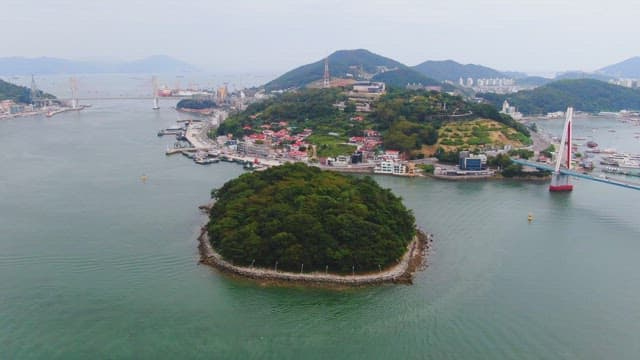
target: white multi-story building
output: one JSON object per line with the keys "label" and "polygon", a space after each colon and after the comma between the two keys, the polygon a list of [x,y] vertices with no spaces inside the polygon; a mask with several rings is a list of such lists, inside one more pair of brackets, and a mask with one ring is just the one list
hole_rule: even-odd
{"label": "white multi-story building", "polygon": [[383,174],[405,176],[411,176],[415,175],[415,168],[413,164],[409,164],[393,161],[382,161],[377,164],[374,168],[374,173],[379,174]]}

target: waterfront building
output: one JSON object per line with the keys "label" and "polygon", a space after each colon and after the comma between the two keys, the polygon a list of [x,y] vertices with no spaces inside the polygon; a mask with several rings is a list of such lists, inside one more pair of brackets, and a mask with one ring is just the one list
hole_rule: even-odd
{"label": "waterfront building", "polygon": [[327,164],[333,166],[348,166],[349,164],[350,157],[345,155],[339,155],[334,158],[328,158],[327,160]]}
{"label": "waterfront building", "polygon": [[467,151],[461,151],[459,154],[459,166],[460,170],[473,171],[477,171],[486,170],[487,158],[484,154],[476,155],[471,154]]}
{"label": "waterfront building", "polygon": [[253,142],[249,141],[239,141],[237,145],[236,151],[241,154],[254,156],[267,157],[270,155],[270,150],[268,144],[257,144]]}
{"label": "waterfront building", "polygon": [[382,161],[376,164],[374,168],[374,173],[379,174],[393,175],[404,176],[415,176],[415,164],[411,163],[405,163],[394,161],[385,160],[387,161]]}

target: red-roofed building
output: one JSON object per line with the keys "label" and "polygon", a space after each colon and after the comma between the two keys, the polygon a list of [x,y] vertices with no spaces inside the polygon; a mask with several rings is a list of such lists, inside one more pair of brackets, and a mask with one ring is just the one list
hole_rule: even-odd
{"label": "red-roofed building", "polygon": [[273,136],[279,138],[283,138],[289,135],[289,133],[287,129],[281,129],[273,134]]}
{"label": "red-roofed building", "polygon": [[290,158],[297,160],[305,160],[309,157],[307,157],[307,153],[305,152],[295,150],[287,153],[287,156]]}
{"label": "red-roofed building", "polygon": [[382,142],[380,141],[367,140],[364,145],[364,150],[368,151],[372,151],[382,144]]}
{"label": "red-roofed building", "polygon": [[267,137],[263,134],[251,134],[250,136],[249,134],[249,139],[252,140],[263,140],[263,142],[266,138]]}

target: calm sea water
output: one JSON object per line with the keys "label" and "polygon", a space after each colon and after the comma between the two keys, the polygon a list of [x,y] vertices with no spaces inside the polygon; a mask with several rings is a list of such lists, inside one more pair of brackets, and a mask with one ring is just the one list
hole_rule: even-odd
{"label": "calm sea water", "polygon": [[[31,118],[0,121],[0,359],[170,358],[271,359],[391,358],[414,359],[637,359],[640,355],[640,220],[638,216],[640,192],[577,180],[572,194],[549,194],[546,184],[510,182],[448,182],[376,176],[380,185],[393,189],[415,213],[418,225],[435,234],[435,247],[428,259],[429,269],[418,274],[415,284],[335,291],[315,289],[266,287],[227,277],[197,263],[196,235],[204,219],[196,207],[208,200],[209,190],[242,173],[241,167],[227,163],[199,167],[182,156],[165,157],[164,149],[171,140],[155,137],[156,130],[173,123],[177,115],[165,105],[157,114],[146,101],[101,101],[85,112],[64,114],[51,118]],[[639,128],[604,119],[599,127],[619,129],[605,136],[620,136],[628,151],[640,152],[637,140],[630,135]],[[543,128],[559,129],[562,124],[544,123]],[[527,213],[534,213],[534,223],[527,223]],[[145,185],[139,178],[145,173],[149,177]]]}

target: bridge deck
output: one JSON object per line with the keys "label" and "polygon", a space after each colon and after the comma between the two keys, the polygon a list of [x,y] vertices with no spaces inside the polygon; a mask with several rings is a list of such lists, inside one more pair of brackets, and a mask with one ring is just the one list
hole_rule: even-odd
{"label": "bridge deck", "polygon": [[[640,190],[640,185],[621,181],[608,178],[603,178],[581,173],[574,171],[566,169],[561,168],[559,173],[575,177],[603,183],[622,187],[636,190]],[[521,159],[511,159],[516,163],[525,166],[533,167],[538,169],[545,170],[553,172],[555,169],[550,165],[533,162]]]}

